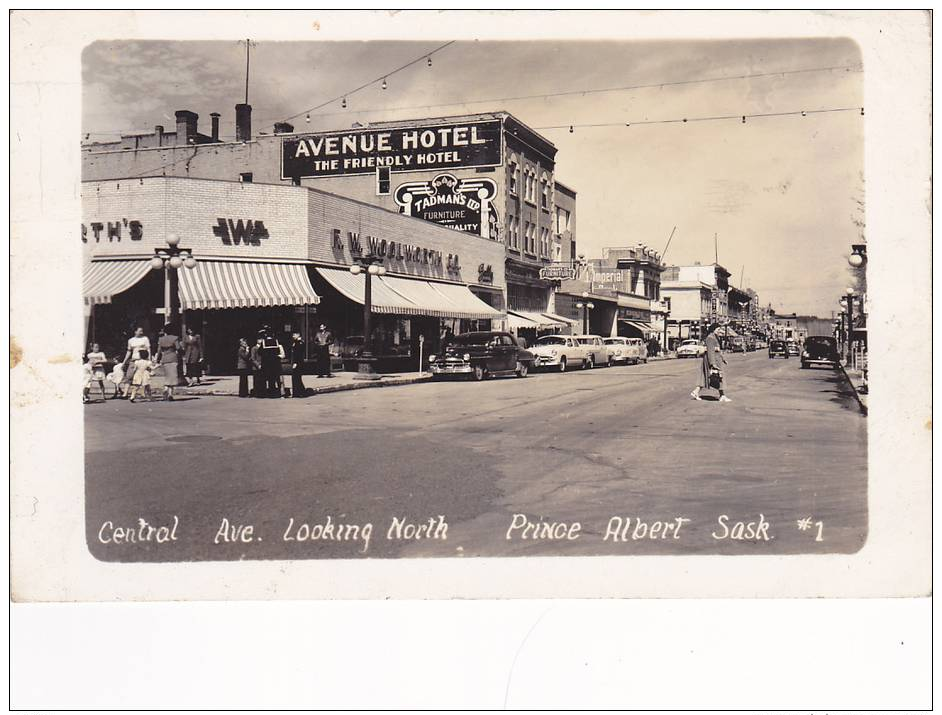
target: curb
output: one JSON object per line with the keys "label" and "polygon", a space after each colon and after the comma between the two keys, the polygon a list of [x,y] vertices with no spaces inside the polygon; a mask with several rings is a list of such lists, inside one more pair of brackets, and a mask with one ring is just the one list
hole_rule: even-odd
{"label": "curb", "polygon": [[[375,381],[360,381],[341,384],[307,388],[306,396],[361,389],[377,388],[411,384],[429,381],[433,378],[431,374],[423,373],[422,375],[413,377],[382,378]],[[177,394],[183,395],[206,396],[223,396],[238,397],[238,391],[228,389],[197,388],[177,387]]]}
{"label": "curb", "polygon": [[868,416],[868,408],[865,402],[862,400],[857,386],[847,373],[845,367],[842,363],[838,363],[841,373],[852,389],[860,410],[864,416]]}

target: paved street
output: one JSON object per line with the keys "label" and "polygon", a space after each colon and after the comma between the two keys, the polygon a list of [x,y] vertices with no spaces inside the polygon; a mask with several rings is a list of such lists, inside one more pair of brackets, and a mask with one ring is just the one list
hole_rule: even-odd
{"label": "paved street", "polygon": [[644,365],[490,380],[482,383],[448,381],[321,395],[303,400],[259,400],[228,397],[192,397],[171,403],[108,402],[86,406],[88,544],[98,559],[135,561],[432,556],[799,553],[854,552],[866,539],[866,421],[838,372],[799,369],[798,360],[770,360],[761,352],[728,356],[729,404],[689,399],[700,364],[694,360],[667,360]]}

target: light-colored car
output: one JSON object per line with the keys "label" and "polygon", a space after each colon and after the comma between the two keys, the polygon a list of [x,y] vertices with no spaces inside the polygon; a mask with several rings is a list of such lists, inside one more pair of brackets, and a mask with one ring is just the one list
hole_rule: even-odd
{"label": "light-colored car", "polygon": [[610,366],[612,363],[610,352],[608,347],[600,336],[596,335],[578,335],[573,336],[576,340],[586,351],[585,367],[590,368],[597,366]]}
{"label": "light-colored car", "polygon": [[587,354],[586,349],[573,336],[563,335],[548,335],[540,338],[528,349],[534,354],[535,358],[533,366],[537,368],[552,368],[564,373],[567,369],[578,366],[584,368]]}
{"label": "light-colored car", "polygon": [[639,338],[612,337],[604,339],[604,343],[608,346],[611,358],[613,363],[637,364],[640,362],[647,362],[647,348],[644,342]]}
{"label": "light-colored car", "polygon": [[702,357],[706,352],[706,348],[704,344],[698,340],[693,339],[689,339],[683,341],[677,349],[677,358],[693,358]]}

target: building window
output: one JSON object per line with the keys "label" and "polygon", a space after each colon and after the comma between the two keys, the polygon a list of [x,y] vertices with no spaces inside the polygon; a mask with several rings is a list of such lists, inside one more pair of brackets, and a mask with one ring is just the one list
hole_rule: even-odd
{"label": "building window", "polygon": [[377,183],[376,195],[386,195],[390,194],[391,174],[391,168],[387,166],[383,167],[377,167],[376,173]]}
{"label": "building window", "polygon": [[245,172],[240,174],[240,182],[245,183],[253,183],[253,172]]}
{"label": "building window", "polygon": [[550,202],[549,189],[549,182],[548,177],[545,173],[542,178],[542,182],[541,207],[548,211]]}
{"label": "building window", "polygon": [[519,165],[514,154],[512,155],[509,164],[509,191],[512,195],[516,195],[518,191],[519,177]]}

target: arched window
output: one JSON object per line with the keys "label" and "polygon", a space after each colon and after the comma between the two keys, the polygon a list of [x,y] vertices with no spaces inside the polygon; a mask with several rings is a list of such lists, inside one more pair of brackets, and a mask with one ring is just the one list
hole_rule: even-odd
{"label": "arched window", "polygon": [[550,194],[549,179],[548,175],[544,173],[541,180],[542,187],[541,202],[541,207],[544,209],[549,210],[550,204]]}
{"label": "arched window", "polygon": [[514,195],[516,195],[518,191],[519,179],[519,164],[516,155],[512,153],[508,162],[509,168],[509,175],[508,179],[509,183],[509,192]]}

